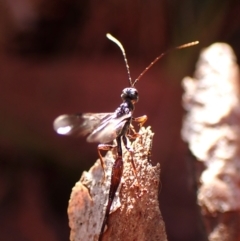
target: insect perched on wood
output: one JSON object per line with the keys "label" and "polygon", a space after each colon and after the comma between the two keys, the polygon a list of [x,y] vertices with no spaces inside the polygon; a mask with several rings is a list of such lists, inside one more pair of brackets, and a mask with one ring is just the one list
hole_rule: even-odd
{"label": "insect perched on wood", "polygon": [[[131,122],[137,122],[141,127],[147,119],[146,115],[136,118],[133,117],[134,105],[139,100],[138,92],[135,86],[140,79],[160,58],[173,49],[165,52],[158,56],[139,76],[135,81],[132,81],[129,67],[124,48],[120,42],[110,34],[107,34],[107,38],[117,44],[121,50],[123,55],[128,75],[129,87],[123,89],[121,96],[123,102],[113,113],[89,113],[66,115],[62,115],[56,118],[53,124],[54,129],[58,134],[67,135],[82,135],[80,136],[88,135],[87,140],[89,142],[96,142],[100,143],[98,146],[98,152],[103,170],[103,175],[105,179],[104,162],[100,150],[109,150],[116,147],[117,153],[115,161],[112,168],[111,181],[107,205],[104,218],[98,240],[101,241],[108,218],[113,200],[121,180],[123,169],[122,142],[128,151],[132,152],[130,145],[129,147],[128,137],[135,138],[139,135],[134,129]],[[192,46],[198,44],[198,41],[176,47],[175,49],[180,49]],[[136,171],[133,159],[131,161],[135,174]],[[117,145],[109,144],[116,139]]]}

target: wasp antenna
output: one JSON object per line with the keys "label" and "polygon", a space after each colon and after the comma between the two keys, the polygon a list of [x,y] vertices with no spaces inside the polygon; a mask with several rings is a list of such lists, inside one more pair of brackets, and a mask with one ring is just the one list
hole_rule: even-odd
{"label": "wasp antenna", "polygon": [[122,52],[124,59],[127,70],[128,77],[130,86],[133,86],[132,79],[131,80],[130,70],[127,59],[125,51],[121,43],[121,42],[111,35],[112,34],[107,33],[106,36],[107,38],[113,42],[118,45]]}
{"label": "wasp antenna", "polygon": [[193,46],[199,44],[199,41],[195,41],[193,42],[187,43],[170,49],[165,52],[164,52],[154,59],[145,69],[138,77],[133,83],[132,86],[134,87],[136,84],[147,71],[160,59],[165,55],[172,51],[179,49],[181,49]]}
{"label": "wasp antenna", "polygon": [[199,44],[199,41],[195,41],[193,42],[187,43],[176,47],[172,50],[176,49],[180,49],[189,47]]}

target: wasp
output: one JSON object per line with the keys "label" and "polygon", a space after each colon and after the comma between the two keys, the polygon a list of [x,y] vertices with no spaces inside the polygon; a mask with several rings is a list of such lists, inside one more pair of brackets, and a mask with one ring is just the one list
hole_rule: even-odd
{"label": "wasp", "polygon": [[[122,142],[128,151],[133,152],[129,144],[128,138],[135,138],[139,135],[133,127],[132,122],[137,122],[141,126],[148,120],[146,115],[136,118],[133,117],[134,108],[139,99],[139,95],[135,85],[150,68],[161,58],[172,49],[169,50],[156,57],[138,77],[135,81],[132,81],[129,67],[125,51],[121,43],[114,37],[108,33],[107,38],[115,43],[120,49],[123,55],[128,75],[129,87],[123,89],[121,96],[123,102],[114,112],[108,113],[89,113],[62,115],[56,118],[53,123],[54,130],[59,134],[64,135],[72,135],[87,136],[87,142],[95,142],[99,143],[98,148],[98,152],[102,168],[104,173],[104,162],[101,154],[101,150],[109,150],[113,148],[117,148],[117,153],[115,161],[112,168],[110,189],[104,218],[98,240],[101,241],[103,236],[104,231],[109,215],[112,203],[121,180],[123,169]],[[173,48],[176,49],[180,49],[192,46],[198,44],[198,40],[194,42],[189,43]],[[131,160],[134,171],[136,171],[133,159]],[[110,144],[116,139],[116,145]]]}

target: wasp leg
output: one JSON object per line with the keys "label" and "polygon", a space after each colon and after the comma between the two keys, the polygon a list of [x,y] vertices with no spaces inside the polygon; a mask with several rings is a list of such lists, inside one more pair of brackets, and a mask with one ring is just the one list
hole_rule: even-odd
{"label": "wasp leg", "polygon": [[138,123],[139,123],[140,129],[147,120],[149,118],[145,115],[142,116],[136,118],[132,118],[132,120]]}
{"label": "wasp leg", "polygon": [[[127,135],[129,139],[135,139],[140,136],[140,134],[136,132],[132,124],[129,126],[129,131]],[[133,134],[130,134],[130,132],[131,130]]]}
{"label": "wasp leg", "polygon": [[[140,128],[142,127],[147,120],[149,118],[145,115],[143,115],[143,116],[135,118],[132,118],[132,121],[139,123]],[[128,135],[131,139],[135,139],[140,136],[142,135],[140,134],[139,133],[135,131],[134,127],[131,125],[130,124],[130,128],[133,133],[131,136],[130,134]]]}
{"label": "wasp leg", "polygon": [[121,137],[117,137],[117,146],[109,145],[101,145],[103,148],[105,150],[109,148],[111,149],[112,148],[117,147],[117,157],[112,167],[111,180],[110,188],[109,192],[108,201],[101,229],[99,236],[98,241],[102,241],[103,235],[105,228],[109,215],[113,200],[115,196],[117,190],[121,181],[121,179],[123,171],[123,165],[122,152],[121,141]]}
{"label": "wasp leg", "polygon": [[108,151],[116,147],[116,145],[104,144],[99,144],[97,150],[98,148],[98,153],[101,164],[103,171],[104,176],[103,177],[103,182],[105,179],[105,167],[103,159],[101,152],[101,150]]}
{"label": "wasp leg", "polygon": [[136,168],[133,158],[133,150],[128,144],[128,140],[126,136],[122,136],[122,138],[125,148],[130,152],[131,158],[131,163],[133,168],[134,174],[136,178],[138,185],[139,183],[138,181]]}
{"label": "wasp leg", "polygon": [[106,209],[104,218],[101,229],[98,241],[102,241],[103,234],[106,226],[113,200],[115,196],[115,194],[117,190],[121,180],[123,169],[123,161],[121,156],[118,156],[112,168],[111,182],[110,187],[108,201]]}
{"label": "wasp leg", "polygon": [[[136,131],[133,126],[134,125],[130,124],[129,129],[128,137],[131,139],[135,139],[141,135],[137,132]],[[139,123],[140,128],[142,127],[147,120],[147,116],[145,115],[140,117],[134,118],[133,116],[132,121]],[[130,134],[130,132],[131,130],[133,134]]]}
{"label": "wasp leg", "polygon": [[133,149],[129,146],[128,142],[128,138],[124,135],[123,137],[122,135],[122,139],[125,147],[130,153],[133,153]]}

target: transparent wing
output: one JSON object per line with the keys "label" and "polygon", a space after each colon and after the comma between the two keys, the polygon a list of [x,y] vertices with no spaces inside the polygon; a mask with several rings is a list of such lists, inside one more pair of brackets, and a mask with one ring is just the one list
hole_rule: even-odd
{"label": "transparent wing", "polygon": [[106,143],[113,141],[115,139],[120,135],[123,128],[127,122],[128,122],[132,115],[131,111],[129,114],[126,114],[119,117],[116,117],[114,113],[114,115],[113,118],[107,119],[109,120],[103,122],[87,137],[87,141],[89,142],[93,142]]}
{"label": "transparent wing", "polygon": [[114,114],[115,113],[85,113],[83,114],[61,115],[54,120],[53,125],[54,130],[59,134],[64,135],[84,136],[90,133],[95,129],[102,123],[111,119]]}
{"label": "transparent wing", "polygon": [[130,113],[119,117],[117,117],[116,113],[89,113],[70,115],[62,115],[56,118],[53,123],[54,130],[59,134],[64,135],[83,136],[89,134],[91,134],[87,137],[87,141],[90,142],[107,143],[112,141],[120,134],[122,129],[128,120],[132,115],[131,111]]}

